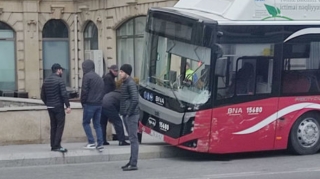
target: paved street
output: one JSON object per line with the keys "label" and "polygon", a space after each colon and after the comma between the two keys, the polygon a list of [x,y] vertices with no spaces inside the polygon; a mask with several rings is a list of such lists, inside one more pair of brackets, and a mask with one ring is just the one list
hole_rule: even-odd
{"label": "paved street", "polygon": [[271,178],[276,179],[298,179],[302,178],[315,179],[320,177],[320,154],[308,156],[293,156],[280,152],[273,153],[247,154],[222,156],[202,155],[189,154],[193,157],[185,158],[159,159],[143,160],[139,161],[139,171],[123,172],[119,167],[126,163],[122,161],[99,163],[81,164],[59,165],[28,167],[22,167],[0,168],[1,178],[24,179],[74,179],[124,179],[128,178],[133,179],[218,179],[222,178],[239,179],[267,179]]}

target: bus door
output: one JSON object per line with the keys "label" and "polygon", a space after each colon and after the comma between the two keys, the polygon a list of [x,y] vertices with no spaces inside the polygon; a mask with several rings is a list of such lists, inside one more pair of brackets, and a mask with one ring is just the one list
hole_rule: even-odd
{"label": "bus door", "polygon": [[[277,112],[278,98],[271,96],[274,62],[273,57],[265,56],[243,56],[238,58],[228,57],[229,65],[227,75],[224,77],[218,77],[218,87],[216,101],[217,108],[213,109],[213,116],[214,122],[212,126],[212,132],[211,136],[212,140],[211,145],[211,152],[243,152],[250,151],[269,150],[273,148],[275,131],[275,122],[271,119],[276,118]],[[246,50],[245,45],[241,45],[242,50]],[[248,46],[248,51],[256,47]]]}

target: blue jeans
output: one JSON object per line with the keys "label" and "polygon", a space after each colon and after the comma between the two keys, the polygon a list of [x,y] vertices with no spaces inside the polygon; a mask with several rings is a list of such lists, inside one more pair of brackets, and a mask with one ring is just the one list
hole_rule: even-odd
{"label": "blue jeans", "polygon": [[85,105],[84,104],[83,115],[83,127],[85,132],[88,139],[88,143],[90,144],[94,144],[95,142],[94,137],[93,137],[90,125],[91,120],[92,118],[93,125],[96,133],[97,139],[97,145],[99,146],[103,144],[102,132],[101,127],[100,121],[102,108],[101,106]]}

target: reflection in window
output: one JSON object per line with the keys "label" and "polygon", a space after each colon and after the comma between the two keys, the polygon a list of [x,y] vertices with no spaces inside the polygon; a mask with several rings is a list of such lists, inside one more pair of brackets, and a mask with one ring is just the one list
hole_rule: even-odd
{"label": "reflection in window", "polygon": [[60,20],[52,19],[53,20],[49,20],[45,25],[43,29],[43,38],[68,38],[68,29],[64,22]]}
{"label": "reflection in window", "polygon": [[87,50],[98,50],[98,30],[95,24],[91,21],[86,25],[86,27],[84,31],[84,49]]}
{"label": "reflection in window", "polygon": [[143,56],[144,40],[144,31],[146,23],[146,17],[142,16],[144,17],[137,17],[128,21],[120,27],[117,31],[117,56],[118,62],[120,66],[123,64],[127,63],[132,65],[133,69],[132,76],[140,77],[140,73],[141,71],[140,69],[142,64],[141,64]]}
{"label": "reflection in window", "polygon": [[12,28],[6,24],[0,21],[0,65],[0,90],[16,90],[16,86],[15,59],[15,45],[14,32]]}
{"label": "reflection in window", "polygon": [[43,75],[44,79],[50,75],[51,75],[52,71],[51,72],[51,67],[54,63],[58,63],[63,67],[65,68],[64,73],[62,77],[65,81],[67,86],[70,86],[70,77],[69,46],[68,29],[64,22],[60,20],[50,20],[44,25],[43,34]]}

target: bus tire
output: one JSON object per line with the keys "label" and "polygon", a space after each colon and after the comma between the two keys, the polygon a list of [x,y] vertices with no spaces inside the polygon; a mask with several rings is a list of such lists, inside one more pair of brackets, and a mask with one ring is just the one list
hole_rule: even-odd
{"label": "bus tire", "polygon": [[318,152],[320,148],[320,126],[319,124],[320,116],[318,113],[314,112],[308,112],[299,117],[297,121],[296,121],[291,129],[290,133],[289,142],[289,149],[292,153],[300,155],[306,155],[313,154]]}

